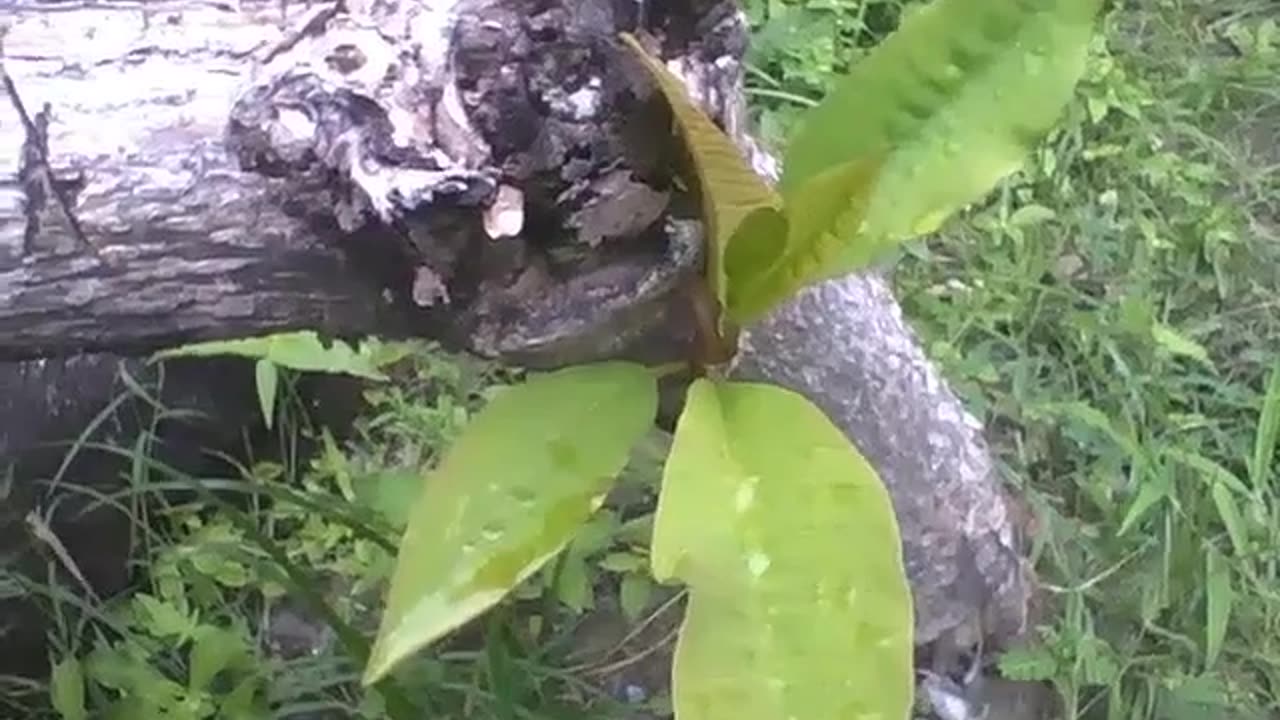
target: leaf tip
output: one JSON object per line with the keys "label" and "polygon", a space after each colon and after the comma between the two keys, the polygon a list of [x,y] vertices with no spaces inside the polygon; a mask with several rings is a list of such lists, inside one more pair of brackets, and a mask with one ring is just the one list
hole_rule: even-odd
{"label": "leaf tip", "polygon": [[361,679],[361,684],[365,687],[370,687],[376,684],[386,677],[390,672],[407,654],[404,649],[396,650],[388,648],[384,638],[379,637],[370,653],[368,661]]}

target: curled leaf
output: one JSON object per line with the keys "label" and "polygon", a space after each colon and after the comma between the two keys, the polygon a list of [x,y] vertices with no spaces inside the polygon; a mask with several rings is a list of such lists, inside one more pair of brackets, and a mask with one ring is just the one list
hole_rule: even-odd
{"label": "curled leaf", "polygon": [[736,144],[690,98],[683,82],[643,48],[633,35],[623,33],[622,40],[647,71],[669,104],[695,171],[702,202],[702,214],[708,240],[708,279],[718,301],[723,305],[725,283],[721,259],[731,239],[748,215],[761,208],[780,208],[781,201],[774,191],[751,167]]}
{"label": "curled leaf", "polygon": [[736,323],[744,324],[759,317],[794,293],[812,282],[858,267],[871,257],[874,249],[857,240],[870,189],[879,166],[877,157],[869,162],[845,164],[824,171],[809,181],[804,192],[788,200],[783,214],[766,207],[748,216],[727,248],[725,263],[728,278],[727,313]]}

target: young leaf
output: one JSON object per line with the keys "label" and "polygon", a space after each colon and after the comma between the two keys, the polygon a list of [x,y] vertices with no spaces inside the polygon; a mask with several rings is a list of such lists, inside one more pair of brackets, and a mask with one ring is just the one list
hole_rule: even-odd
{"label": "young leaf", "polygon": [[614,476],[623,468],[632,445],[647,431],[656,414],[657,392],[655,376],[643,366],[621,363],[604,363],[570,368],[540,376],[501,392],[471,420],[436,470],[429,475],[407,522],[380,629],[364,676],[367,683],[375,682],[408,656],[497,603],[506,594],[561,550],[602,501]]}
{"label": "young leaf", "polygon": [[770,385],[713,383],[700,379],[691,387],[665,472],[652,545],[652,569],[657,580],[680,579],[690,586],[691,596],[674,661],[673,698],[677,717],[705,720],[829,720],[833,718],[907,718],[912,703],[912,603],[904,568],[897,525],[888,494],[874,471],[820,410],[798,395]]}
{"label": "young leaf", "polygon": [[876,158],[867,162],[839,165],[812,179],[805,192],[789,200],[783,214],[768,208],[760,209],[747,218],[726,249],[725,268],[727,279],[726,307],[729,317],[741,325],[757,318],[801,288],[813,282],[864,264],[866,246],[848,242],[857,232],[880,160]]}
{"label": "young leaf", "polygon": [[[900,29],[863,58],[820,105],[808,112],[787,149],[780,188],[787,205],[811,193],[833,191],[814,184],[815,179],[839,165],[869,163],[879,167],[855,236],[843,239],[863,246],[854,259],[869,258],[891,243],[934,230],[951,213],[986,194],[995,183],[1018,166],[1031,148],[1052,128],[1084,70],[1087,50],[1102,0],[937,0],[906,17]],[[827,267],[828,273],[839,273],[853,267]]]}
{"label": "young leaf", "polygon": [[708,279],[716,298],[723,306],[725,282],[721,259],[731,238],[747,216],[759,208],[780,208],[781,201],[773,190],[750,166],[737,146],[690,98],[682,81],[642,47],[633,35],[623,33],[621,39],[645,68],[669,104],[694,168],[702,200],[702,214],[707,237]]}

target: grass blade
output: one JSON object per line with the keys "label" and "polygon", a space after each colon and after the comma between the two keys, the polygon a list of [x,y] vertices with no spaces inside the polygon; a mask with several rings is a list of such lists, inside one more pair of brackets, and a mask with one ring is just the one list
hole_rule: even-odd
{"label": "grass blade", "polygon": [[1230,621],[1234,599],[1230,566],[1216,549],[1210,548],[1206,558],[1207,585],[1206,594],[1206,643],[1205,662],[1206,670],[1212,668],[1221,652]]}
{"label": "grass blade", "polygon": [[1280,361],[1273,368],[1270,375],[1266,393],[1256,432],[1252,460],[1249,468],[1251,484],[1255,490],[1261,489],[1270,478],[1270,465],[1274,455],[1277,439],[1277,435],[1280,431]]}

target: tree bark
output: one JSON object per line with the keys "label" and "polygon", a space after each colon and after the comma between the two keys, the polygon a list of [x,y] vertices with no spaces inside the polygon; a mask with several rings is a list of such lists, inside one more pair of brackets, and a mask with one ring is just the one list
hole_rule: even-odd
{"label": "tree bark", "polygon": [[[9,77],[0,106],[0,313],[0,358],[17,359],[92,350],[142,349],[305,326],[338,334],[405,333],[438,337],[459,348],[548,366],[607,354],[664,318],[661,300],[697,259],[696,224],[672,211],[669,170],[660,163],[672,146],[657,102],[638,100],[613,38],[637,20],[616,14],[609,3],[538,3],[484,0],[309,5],[252,0],[237,4],[199,1],[73,4],[6,0],[5,68]],[[695,68],[711,69],[704,40],[667,53]],[[691,28],[713,16],[655,13],[650,26]]]}
{"label": "tree bark", "polygon": [[288,212],[289,200],[282,182],[240,170],[224,146],[225,118],[254,49],[283,35],[283,27],[264,2],[237,14],[215,3],[102,4],[0,3],[7,27],[3,63],[9,79],[0,93],[0,355],[12,359],[99,350],[141,351],[192,340],[312,326],[341,333],[384,327],[388,318],[367,273],[356,272],[332,227]]}
{"label": "tree bark", "polygon": [[[751,143],[743,119],[741,61],[748,35],[742,16],[728,0],[656,3],[604,0],[347,0],[343,5],[254,0],[78,3],[0,0],[7,79],[0,98],[0,360],[105,350],[136,354],[172,344],[305,327],[337,334],[408,334],[438,338],[449,346],[538,368],[616,356],[656,361],[683,356],[691,329],[678,287],[702,265],[697,198],[673,177],[679,158],[664,104],[614,41],[619,30],[633,31],[683,77],[692,93],[769,175],[774,164]],[[975,424],[923,355],[881,276],[869,274],[827,283],[802,295],[744,334],[738,376],[771,380],[805,393],[826,409],[879,470],[895,499],[917,604],[917,640],[930,643],[981,616],[977,633],[1009,633],[1023,625],[1028,592],[1008,508]]]}

